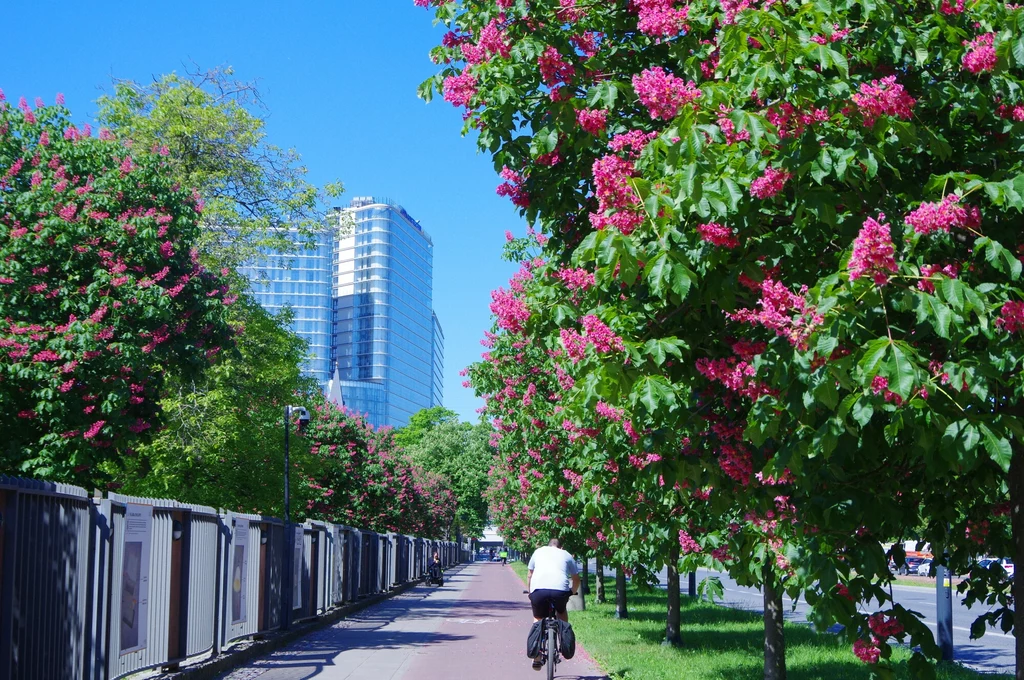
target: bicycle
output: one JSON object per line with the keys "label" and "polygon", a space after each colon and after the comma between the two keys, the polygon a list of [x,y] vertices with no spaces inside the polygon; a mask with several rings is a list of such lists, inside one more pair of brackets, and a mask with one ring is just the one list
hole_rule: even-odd
{"label": "bicycle", "polygon": [[[549,602],[549,609],[547,614],[541,621],[541,635],[539,655],[544,658],[547,672],[547,680],[553,680],[556,666],[561,660],[557,642],[559,626],[554,604]],[[529,591],[524,589],[523,593],[529,595]],[[549,654],[548,650],[553,650]]]}

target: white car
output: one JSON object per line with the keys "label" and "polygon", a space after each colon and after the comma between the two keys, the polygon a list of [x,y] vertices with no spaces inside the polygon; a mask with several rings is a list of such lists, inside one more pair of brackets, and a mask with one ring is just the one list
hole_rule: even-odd
{"label": "white car", "polygon": [[932,563],[932,559],[926,559],[917,566],[915,573],[920,576],[929,576],[931,568]]}

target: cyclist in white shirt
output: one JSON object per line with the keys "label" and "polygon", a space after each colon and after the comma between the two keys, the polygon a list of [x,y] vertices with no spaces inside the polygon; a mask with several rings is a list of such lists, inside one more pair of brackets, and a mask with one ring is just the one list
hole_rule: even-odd
{"label": "cyclist in white shirt", "polygon": [[557,538],[552,538],[548,545],[537,549],[531,557],[528,567],[527,587],[535,621],[540,621],[548,614],[550,605],[554,604],[557,618],[568,623],[568,617],[566,607],[569,597],[577,593],[581,582],[577,565],[572,555],[561,548],[561,541]]}

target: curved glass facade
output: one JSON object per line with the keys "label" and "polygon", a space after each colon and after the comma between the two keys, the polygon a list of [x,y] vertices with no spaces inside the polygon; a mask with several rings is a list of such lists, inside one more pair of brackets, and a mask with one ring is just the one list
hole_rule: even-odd
{"label": "curved glass facade", "polygon": [[353,200],[350,215],[354,223],[353,235],[336,241],[333,259],[333,360],[337,361],[345,404],[353,411],[366,414],[374,425],[404,426],[412,414],[421,409],[441,404],[442,395],[434,375],[443,367],[443,342],[439,343],[440,328],[432,309],[432,240],[419,224],[401,207],[386,201],[365,198]]}
{"label": "curved glass facade", "polygon": [[[310,357],[305,369],[326,387],[337,362],[344,404],[349,410],[367,415],[372,425],[402,427],[417,410],[441,405],[444,341],[442,328],[432,309],[433,244],[429,235],[402,207],[384,199],[356,198],[348,209],[333,213],[331,228],[325,230],[311,249],[297,243],[296,253],[267,255],[239,270],[251,280],[256,299],[274,314],[289,305],[294,313],[292,329],[310,343]],[[340,229],[351,220],[353,230]]]}

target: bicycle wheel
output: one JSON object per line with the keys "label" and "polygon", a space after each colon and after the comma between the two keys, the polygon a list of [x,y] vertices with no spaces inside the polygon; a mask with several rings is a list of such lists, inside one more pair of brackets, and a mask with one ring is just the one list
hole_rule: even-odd
{"label": "bicycle wheel", "polygon": [[557,646],[555,624],[550,623],[547,632],[547,680],[553,680],[554,678],[557,650]]}

